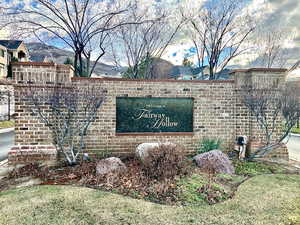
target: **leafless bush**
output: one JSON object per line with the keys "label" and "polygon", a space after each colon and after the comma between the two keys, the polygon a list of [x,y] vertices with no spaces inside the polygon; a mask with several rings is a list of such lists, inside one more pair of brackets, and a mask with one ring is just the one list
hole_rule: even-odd
{"label": "leafless bush", "polygon": [[23,100],[29,103],[30,110],[33,114],[31,115],[35,116],[49,128],[53,135],[53,144],[57,146],[57,148],[64,156],[68,164],[71,165],[77,164],[80,155],[85,147],[85,137],[87,134],[88,129],[92,122],[94,122],[97,116],[97,113],[104,101],[105,90],[92,86],[88,86],[83,88],[75,85],[70,85],[68,86],[65,85],[61,86],[46,88],[36,88],[32,87],[25,90],[23,94]]}
{"label": "leafless bush", "polygon": [[185,155],[184,151],[181,147],[174,145],[165,145],[163,144],[148,153],[149,154],[145,159],[142,167],[145,174],[150,177],[160,180],[174,178],[176,175],[185,174],[188,172],[188,166],[187,159]]}
{"label": "leafless bush", "polygon": [[249,86],[242,91],[243,99],[242,101],[249,110],[256,120],[258,124],[264,135],[265,145],[261,147],[255,152],[249,158],[260,157],[265,155],[277,147],[287,136],[291,130],[297,122],[300,116],[300,90],[295,89],[289,86],[290,85],[286,85],[282,87],[258,88]]}

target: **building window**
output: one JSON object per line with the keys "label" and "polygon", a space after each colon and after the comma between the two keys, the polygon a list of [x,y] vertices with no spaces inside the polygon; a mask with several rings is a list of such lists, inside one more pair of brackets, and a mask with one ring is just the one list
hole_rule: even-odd
{"label": "building window", "polygon": [[0,49],[0,57],[5,57],[5,51],[2,49]]}
{"label": "building window", "polygon": [[[4,77],[4,66],[0,64],[0,78],[3,77]],[[1,52],[0,50],[0,54],[1,56]]]}
{"label": "building window", "polygon": [[26,55],[23,51],[19,51],[21,52],[18,52],[18,59],[21,61],[25,60],[26,56]]}

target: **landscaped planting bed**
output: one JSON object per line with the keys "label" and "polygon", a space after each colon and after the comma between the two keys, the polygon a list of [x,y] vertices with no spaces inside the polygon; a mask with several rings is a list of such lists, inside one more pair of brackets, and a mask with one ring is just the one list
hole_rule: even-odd
{"label": "landscaped planting bed", "polygon": [[154,177],[149,175],[144,169],[140,161],[134,158],[127,158],[123,160],[128,169],[122,173],[112,173],[101,176],[96,174],[96,167],[97,161],[83,162],[78,165],[72,167],[62,164],[54,167],[40,166],[37,164],[29,164],[19,169],[15,169],[6,177],[1,180],[0,190],[7,190],[18,185],[22,178],[30,177],[39,179],[42,185],[70,185],[83,186],[121,194],[127,196],[163,204],[176,205],[190,205],[213,204],[227,200],[234,197],[236,191],[241,183],[253,176],[262,174],[285,173],[285,169],[279,166],[255,162],[247,162],[233,161],[237,172],[233,175],[208,173],[194,166],[192,160],[188,159],[185,167],[181,174],[168,178]]}

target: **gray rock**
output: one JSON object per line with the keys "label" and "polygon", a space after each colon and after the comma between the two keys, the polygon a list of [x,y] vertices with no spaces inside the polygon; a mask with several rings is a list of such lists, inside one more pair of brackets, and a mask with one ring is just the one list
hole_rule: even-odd
{"label": "gray rock", "polygon": [[156,142],[157,143],[143,143],[137,146],[136,151],[136,156],[141,162],[145,162],[145,161],[149,155],[150,152],[157,148],[161,145],[168,145],[177,146],[173,143],[168,142],[164,143],[160,143]]}
{"label": "gray rock", "polygon": [[149,152],[153,150],[154,149],[159,147],[159,143],[143,143],[139,145],[138,145],[136,149],[136,157],[142,162],[144,162],[147,157],[149,156]]}
{"label": "gray rock", "polygon": [[103,159],[98,162],[96,166],[96,174],[99,175],[106,175],[110,173],[121,173],[126,171],[127,169],[126,165],[118,158],[116,157],[112,157],[104,159]]}
{"label": "gray rock", "polygon": [[209,171],[216,173],[234,174],[234,168],[231,162],[226,154],[219,150],[213,150],[208,152],[201,154],[196,155],[193,159],[198,167],[204,170]]}

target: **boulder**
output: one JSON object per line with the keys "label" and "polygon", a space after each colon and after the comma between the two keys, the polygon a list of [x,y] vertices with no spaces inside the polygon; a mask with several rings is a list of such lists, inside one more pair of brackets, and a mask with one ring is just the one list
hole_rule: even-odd
{"label": "boulder", "polygon": [[96,166],[96,174],[99,175],[106,175],[110,173],[120,173],[126,171],[127,169],[126,165],[118,158],[116,157],[112,157],[104,159],[103,159],[98,162]]}
{"label": "boulder", "polygon": [[213,150],[208,152],[196,155],[193,159],[198,167],[204,170],[209,171],[216,173],[234,174],[234,168],[231,162],[226,154],[219,150]]}
{"label": "boulder", "polygon": [[161,145],[168,145],[177,146],[173,143],[168,142],[164,143],[160,143],[156,142],[157,143],[143,143],[137,146],[136,151],[136,156],[141,162],[145,162],[145,161],[149,155],[150,152],[157,148]]}

